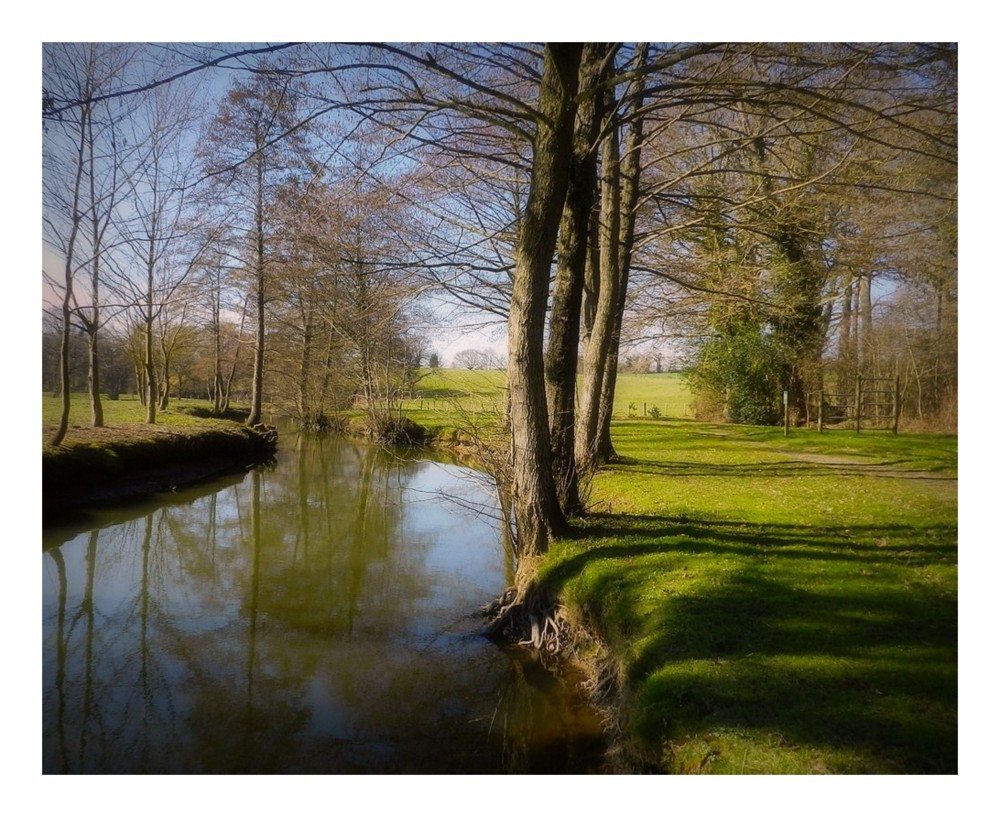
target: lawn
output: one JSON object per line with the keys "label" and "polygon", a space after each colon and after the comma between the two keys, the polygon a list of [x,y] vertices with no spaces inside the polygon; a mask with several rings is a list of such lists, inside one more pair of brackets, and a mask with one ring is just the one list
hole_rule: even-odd
{"label": "lawn", "polygon": [[[145,424],[145,409],[136,397],[124,396],[117,400],[102,399],[105,425],[110,429],[120,431]],[[73,393],[71,397],[68,433],[64,444],[70,445],[77,441],[82,441],[92,436],[96,430],[91,428],[91,410],[89,398],[86,394]],[[166,411],[156,413],[156,424],[168,427],[189,427],[205,424],[187,411],[192,408],[211,409],[211,402],[204,400],[174,399]],[[43,437],[48,437],[58,425],[62,409],[61,399],[43,393],[41,400],[41,409]]]}
{"label": "lawn", "polygon": [[556,544],[544,568],[544,579],[582,611],[603,636],[626,693],[627,749],[634,760],[652,769],[681,773],[955,773],[957,762],[957,437],[793,431],[788,438],[771,429],[678,422],[622,421],[612,428],[621,461],[600,471],[589,496],[594,515],[577,524],[575,538]]}
{"label": "lawn", "polygon": [[[542,578],[601,636],[623,692],[623,749],[631,762],[649,770],[682,773],[780,774],[956,773],[958,742],[957,436],[801,430],[702,423],[687,419],[691,398],[682,374],[621,375],[616,397],[613,436],[620,460],[598,472],[589,489],[590,516],[574,524],[575,536],[555,544],[542,568]],[[438,371],[423,380],[410,416],[427,426],[490,422],[501,403],[502,373]],[[666,420],[643,419],[643,402],[648,416],[654,404]]]}

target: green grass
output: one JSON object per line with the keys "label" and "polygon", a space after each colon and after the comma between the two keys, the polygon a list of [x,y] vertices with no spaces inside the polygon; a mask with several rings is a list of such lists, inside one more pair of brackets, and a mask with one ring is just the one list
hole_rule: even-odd
{"label": "green grass", "polygon": [[404,402],[404,408],[420,408],[421,401],[424,408],[432,408],[446,411],[455,405],[477,408],[502,402],[506,375],[504,371],[488,370],[436,369],[422,371],[415,388],[415,398]]}
{"label": "green grass", "polygon": [[[109,426],[118,426],[145,422],[145,409],[136,397],[124,396],[117,400],[102,399],[105,424]],[[200,421],[185,410],[192,408],[211,409],[211,402],[206,400],[174,399],[169,405],[167,410],[156,414],[157,424],[168,426],[190,426]],[[82,431],[88,428],[91,422],[91,411],[89,397],[84,394],[71,394],[68,442],[73,438],[73,430]],[[44,393],[41,399],[41,410],[43,429],[53,429],[58,425],[62,409],[61,398],[56,398]]]}
{"label": "green grass", "polygon": [[[596,474],[589,498],[592,515],[574,524],[575,536],[553,546],[540,576],[603,636],[625,690],[624,741],[631,760],[652,770],[682,773],[953,773],[957,771],[957,436],[792,430],[700,423],[687,420],[629,420],[617,406],[644,399],[674,419],[689,398],[680,375],[622,375],[612,434],[621,460]],[[439,370],[422,379],[406,413],[420,424],[452,433],[461,426],[492,421],[502,400],[503,373]],[[141,422],[144,414],[136,401],[106,401],[108,424]],[[90,409],[82,396],[75,403],[69,442],[85,431]],[[58,420],[58,401],[42,398],[46,423]],[[202,422],[178,413],[176,402],[162,424]]]}
{"label": "green grass", "polygon": [[632,413],[636,417],[642,418],[645,405],[647,416],[654,406],[667,418],[689,418],[693,416],[691,405],[693,401],[692,395],[682,373],[641,374],[619,373],[616,388],[613,412],[614,418],[628,418]]}
{"label": "green grass", "polygon": [[[620,376],[612,434],[621,459],[597,474],[588,497],[593,514],[574,524],[575,536],[553,546],[540,575],[604,639],[624,689],[624,744],[631,761],[650,770],[683,773],[779,774],[952,773],[957,771],[957,436],[842,430],[815,431],[702,423],[687,419],[691,397],[681,374]],[[443,370],[420,382],[424,404],[407,413],[420,424],[456,427],[489,420],[502,399],[503,374]],[[641,420],[642,403],[658,407],[665,420]]]}
{"label": "green grass", "polygon": [[51,480],[55,479],[56,471],[83,475],[89,471],[111,475],[124,472],[126,464],[133,468],[156,464],[157,457],[167,448],[181,444],[197,447],[199,437],[209,442],[205,455],[212,454],[212,445],[219,447],[220,434],[222,449],[228,449],[231,437],[245,438],[241,424],[229,419],[198,417],[193,412],[203,413],[211,408],[210,402],[202,400],[173,400],[166,411],[157,412],[155,425],[145,424],[146,411],[137,399],[103,400],[104,427],[92,428],[89,396],[82,394],[71,394],[68,432],[60,446],[52,447],[48,442],[57,427],[62,411],[62,400],[43,393],[41,406],[43,464]]}
{"label": "green grass", "polygon": [[[403,408],[414,421],[432,429],[444,429],[446,434],[467,424],[487,421],[502,412],[506,374],[501,371],[475,371],[455,369],[424,370],[414,392],[414,398],[402,401]],[[647,414],[655,407],[667,418],[690,418],[692,397],[683,375],[678,373],[644,374],[619,373],[613,412],[614,418],[643,417],[644,407]]]}
{"label": "green grass", "polygon": [[262,460],[273,454],[273,444],[235,420],[193,416],[190,411],[203,412],[211,407],[204,401],[174,401],[169,410],[157,414],[157,423],[145,424],[145,411],[137,400],[105,401],[105,427],[91,428],[89,399],[84,395],[71,395],[70,424],[63,442],[57,447],[48,442],[59,420],[62,408],[60,400],[47,395],[42,396],[42,457],[43,507],[49,511],[61,512],[73,507],[85,507],[96,502],[119,500],[166,488],[178,481],[199,479],[227,468]]}
{"label": "green grass", "polygon": [[614,439],[622,460],[598,473],[590,500],[597,513],[577,525],[575,538],[556,544],[543,568],[543,578],[587,616],[603,635],[627,689],[626,732],[633,757],[657,770],[685,773],[953,773],[957,771],[957,445],[955,437],[797,432],[786,438],[777,430],[680,422],[623,422],[614,425]]}

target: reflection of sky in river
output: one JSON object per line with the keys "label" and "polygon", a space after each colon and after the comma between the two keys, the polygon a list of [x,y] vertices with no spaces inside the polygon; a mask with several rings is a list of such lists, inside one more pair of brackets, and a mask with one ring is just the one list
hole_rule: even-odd
{"label": "reflection of sky in river", "polygon": [[[137,506],[98,514],[91,530],[49,529],[43,559],[43,761],[46,772],[504,771],[527,765],[565,764],[580,721],[566,709],[566,690],[549,682],[538,686],[521,663],[483,638],[478,610],[505,587],[510,566],[499,536],[495,502],[473,472],[453,465],[396,457],[334,438],[294,438],[271,468]],[[581,739],[593,743],[593,722],[588,720]]]}
{"label": "reflection of sky in river", "polygon": [[448,577],[449,583],[462,587],[471,596],[478,596],[480,605],[485,604],[502,589],[504,555],[500,539],[496,500],[485,492],[482,481],[470,470],[431,462],[420,463],[412,481],[407,482],[403,495],[405,514],[402,527],[404,539],[409,536],[428,538],[429,544],[424,561],[425,568],[434,576]]}

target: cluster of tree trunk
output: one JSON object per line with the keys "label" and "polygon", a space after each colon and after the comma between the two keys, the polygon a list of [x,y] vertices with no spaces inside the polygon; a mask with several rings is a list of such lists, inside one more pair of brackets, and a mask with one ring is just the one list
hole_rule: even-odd
{"label": "cluster of tree trunk", "polygon": [[[703,309],[693,312],[701,332],[730,355],[729,370],[755,365],[758,354],[772,379],[767,399],[778,399],[785,390],[794,413],[805,418],[810,391],[823,388],[824,346],[839,319],[842,342],[837,365],[876,371],[871,295],[873,273],[879,267],[899,279],[906,256],[888,241],[872,250],[870,237],[879,218],[918,234],[941,270],[931,281],[945,294],[955,285],[953,231],[926,226],[951,222],[954,205],[954,51],[946,46],[904,48],[876,56],[863,49],[818,48],[811,55],[763,54],[747,66],[712,55],[718,76],[702,86],[703,107],[684,135],[698,140],[682,146],[664,146],[662,118],[656,120],[657,99],[648,105],[646,76],[662,79],[668,67],[702,62],[715,46],[680,47],[651,65],[646,45],[632,49],[628,63],[615,59],[618,45],[547,45],[540,85],[528,199],[520,221],[509,321],[509,382],[514,460],[512,497],[521,554],[540,554],[564,529],[567,516],[581,512],[580,478],[613,455],[610,420],[630,274],[636,255],[648,264],[648,250],[668,244],[673,268],[656,270],[677,287],[704,290]],[[643,184],[644,130],[651,117],[656,122],[653,168],[677,175],[663,184],[651,172]],[[914,230],[911,198],[915,192],[935,214]],[[732,357],[734,333],[753,338],[741,363]],[[635,248],[637,212],[647,209],[642,248]],[[947,310],[941,306],[935,328],[943,351]],[[910,262],[909,285],[931,276]],[[926,85],[914,90],[909,71],[925,71]],[[577,350],[584,369],[577,394]],[[558,240],[554,281],[550,292],[550,269]],[[894,168],[896,179],[880,171],[880,161]],[[863,78],[860,90],[846,81],[851,76]]]}
{"label": "cluster of tree trunk", "polygon": [[[616,46],[606,43],[547,46],[539,102],[540,122],[535,140],[529,197],[521,225],[509,321],[508,381],[514,466],[512,492],[519,550],[522,557],[544,552],[550,539],[563,532],[567,515],[581,513],[580,478],[613,454],[609,430],[634,224],[642,134],[643,74],[647,48],[640,45],[634,59],[638,77],[627,90],[626,117],[620,116],[612,82]],[[550,267],[558,239],[559,251],[546,333]],[[623,119],[628,122],[625,159],[623,163],[619,133]],[[583,357],[582,389],[577,397],[578,357]]]}

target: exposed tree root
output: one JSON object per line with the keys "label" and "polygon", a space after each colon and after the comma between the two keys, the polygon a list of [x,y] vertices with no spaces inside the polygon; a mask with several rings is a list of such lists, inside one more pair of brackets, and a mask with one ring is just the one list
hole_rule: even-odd
{"label": "exposed tree root", "polygon": [[561,605],[555,604],[533,584],[524,591],[515,587],[509,588],[495,601],[482,610],[486,619],[486,633],[492,640],[531,648],[543,655],[555,656],[559,654],[570,641],[570,629],[565,617],[565,610]]}
{"label": "exposed tree root", "polygon": [[605,760],[607,770],[623,773],[631,773],[645,768],[626,740],[623,722],[626,693],[615,662],[609,659],[607,647],[602,640],[586,623],[575,620],[566,608],[552,600],[551,596],[530,580],[524,588],[510,587],[493,602],[482,609],[486,622],[486,636],[497,642],[530,649],[545,668],[560,675],[569,666],[586,678],[579,685],[601,720],[608,747]]}

